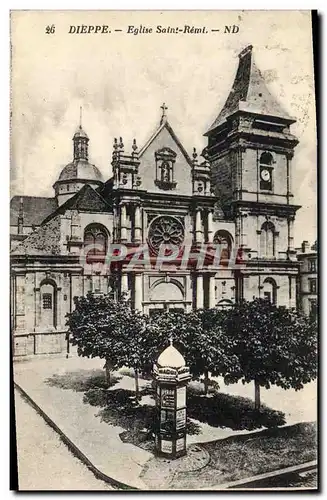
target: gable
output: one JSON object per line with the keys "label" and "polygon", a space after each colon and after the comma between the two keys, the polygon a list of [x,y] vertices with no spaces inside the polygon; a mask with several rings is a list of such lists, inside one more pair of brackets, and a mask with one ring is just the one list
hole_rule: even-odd
{"label": "gable", "polygon": [[11,253],[11,255],[28,255],[32,256],[43,255],[60,255],[61,251],[60,241],[61,243],[61,220],[59,214],[57,217],[53,218],[48,222],[39,227],[25,238]]}
{"label": "gable", "polygon": [[[158,130],[150,140],[140,152],[140,159],[139,174],[142,180],[142,189],[155,193],[159,192],[164,193],[166,190],[169,194],[192,196],[192,181],[191,160],[175,134],[167,122],[158,129]],[[166,158],[172,164],[173,172],[174,188],[167,187],[163,187],[156,181],[160,180],[161,170],[160,170],[162,163]]]}
{"label": "gable", "polygon": [[70,198],[64,203],[52,214],[43,222],[46,222],[50,220],[58,214],[62,214],[69,210],[76,210],[86,212],[91,212],[97,213],[101,212],[112,213],[112,205],[110,201],[106,201],[96,190],[89,185],[84,185],[80,191]]}

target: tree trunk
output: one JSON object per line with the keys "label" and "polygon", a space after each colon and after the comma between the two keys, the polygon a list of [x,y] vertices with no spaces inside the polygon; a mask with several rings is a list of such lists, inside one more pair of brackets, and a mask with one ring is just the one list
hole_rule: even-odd
{"label": "tree trunk", "polygon": [[135,395],[137,402],[139,399],[139,376],[138,371],[135,367],[134,371],[135,377]]}
{"label": "tree trunk", "polygon": [[206,395],[208,394],[209,384],[209,378],[208,371],[207,369],[204,373],[204,394]]}
{"label": "tree trunk", "polygon": [[255,385],[255,409],[260,409],[260,385],[258,381],[256,380],[254,381]]}
{"label": "tree trunk", "polygon": [[107,387],[110,387],[111,381],[111,367],[110,360],[107,358],[104,366],[105,370],[106,383]]}

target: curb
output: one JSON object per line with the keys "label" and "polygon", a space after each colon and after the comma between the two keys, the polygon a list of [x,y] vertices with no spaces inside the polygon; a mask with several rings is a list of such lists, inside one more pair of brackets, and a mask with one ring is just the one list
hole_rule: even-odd
{"label": "curb", "polygon": [[[14,383],[14,387],[30,404],[37,412],[60,437],[74,455],[82,461],[94,474],[98,478],[104,481],[112,486],[116,489],[123,490],[146,491],[119,481],[107,475],[100,471],[66,435],[55,423],[15,381]],[[209,488],[204,488],[195,491],[223,490],[237,488],[251,488],[250,484],[269,478],[276,477],[291,473],[302,472],[317,468],[317,460],[312,461],[280,469],[274,471],[229,482],[216,485]]]}
{"label": "curb", "polygon": [[139,488],[121,482],[105,474],[98,469],[93,464],[82,452],[63,432],[55,423],[19,385],[14,381],[14,386],[18,391],[31,405],[37,412],[50,426],[60,437],[74,455],[80,459],[94,474],[98,478],[104,481],[114,487],[115,489],[141,491]]}
{"label": "curb", "polygon": [[220,489],[225,490],[244,486],[246,488],[252,488],[248,485],[269,478],[273,478],[284,475],[292,473],[303,472],[311,470],[317,468],[317,459],[312,461],[280,469],[266,473],[261,474],[254,476],[249,477],[214,486],[210,488],[205,488],[202,490],[216,490]]}

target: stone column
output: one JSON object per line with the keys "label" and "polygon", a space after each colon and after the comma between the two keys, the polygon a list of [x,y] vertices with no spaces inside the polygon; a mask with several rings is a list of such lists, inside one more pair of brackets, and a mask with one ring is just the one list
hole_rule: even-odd
{"label": "stone column", "polygon": [[65,323],[64,319],[62,316],[62,300],[63,298],[62,291],[61,287],[58,287],[57,290],[57,298],[56,296],[57,304],[56,317],[55,326],[57,330],[59,330],[63,329],[63,323]]}
{"label": "stone column", "polygon": [[292,216],[288,221],[288,247],[289,251],[294,251],[294,219]]}
{"label": "stone column", "polygon": [[134,306],[135,310],[138,310],[142,312],[143,308],[142,306],[143,296],[143,277],[142,273],[137,273],[135,274],[134,289]]}
{"label": "stone column", "polygon": [[202,243],[203,241],[203,232],[202,228],[201,211],[202,210],[198,209],[196,210],[195,223],[195,241],[198,243]]}
{"label": "stone column", "polygon": [[129,292],[128,281],[128,274],[124,272],[121,275],[121,293],[127,293]]}
{"label": "stone column", "polygon": [[35,330],[37,330],[40,325],[41,321],[41,301],[40,288],[36,286],[35,291]]}
{"label": "stone column", "polygon": [[215,291],[215,275],[210,275],[209,278],[209,308],[214,308],[216,304]]}
{"label": "stone column", "polygon": [[214,211],[210,210],[208,212],[208,242],[211,243],[212,243],[213,239],[213,212]]}
{"label": "stone column", "polygon": [[121,233],[120,235],[121,241],[127,241],[127,211],[126,206],[125,204],[121,204],[120,217],[120,221]]}
{"label": "stone column", "polygon": [[203,275],[197,275],[196,282],[196,308],[199,309],[203,308],[204,304],[204,299],[203,280]]}
{"label": "stone column", "polygon": [[138,205],[135,206],[134,221],[134,226],[135,230],[134,237],[135,241],[140,242],[142,241],[142,226],[141,211],[141,207]]}

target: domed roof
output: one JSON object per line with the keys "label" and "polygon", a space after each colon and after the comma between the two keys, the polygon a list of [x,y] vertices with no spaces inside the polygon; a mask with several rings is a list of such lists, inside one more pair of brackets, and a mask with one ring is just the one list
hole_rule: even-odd
{"label": "domed roof", "polygon": [[103,182],[103,178],[101,173],[99,169],[94,165],[85,160],[81,159],[79,160],[75,160],[64,167],[59,176],[58,181],[79,180],[87,180],[98,181]]}
{"label": "domed roof", "polygon": [[183,367],[185,366],[185,362],[184,358],[178,350],[171,343],[160,355],[157,361],[157,364],[162,367],[179,368]]}
{"label": "domed roof", "polygon": [[88,139],[88,135],[86,133],[82,128],[80,124],[76,131],[73,137],[73,139],[77,138],[78,137],[83,137]]}

